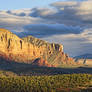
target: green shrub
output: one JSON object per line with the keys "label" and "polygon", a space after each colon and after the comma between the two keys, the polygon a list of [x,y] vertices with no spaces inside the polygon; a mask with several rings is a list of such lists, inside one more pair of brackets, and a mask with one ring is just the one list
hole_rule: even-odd
{"label": "green shrub", "polygon": [[[92,75],[90,74],[64,74],[62,75],[45,76],[13,76],[15,77],[11,76],[0,76],[0,92],[58,92],[60,91],[57,89],[67,88],[65,89],[70,88],[76,88],[83,87],[87,87],[91,85],[92,85],[92,84],[90,84],[92,80]],[[62,90],[61,92],[63,92]],[[73,92],[72,90],[71,92]],[[75,90],[74,92],[76,92]]]}

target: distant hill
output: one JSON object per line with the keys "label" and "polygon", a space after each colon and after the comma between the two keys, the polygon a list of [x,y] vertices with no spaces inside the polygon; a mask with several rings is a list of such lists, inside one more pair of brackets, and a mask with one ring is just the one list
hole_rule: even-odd
{"label": "distant hill", "polygon": [[[38,64],[38,65],[51,66],[57,66],[55,67],[62,66],[64,64],[75,64],[75,63],[74,59],[70,57],[66,54],[63,51],[63,45],[61,44],[49,43],[47,42],[34,37],[30,36],[24,38],[20,38],[11,32],[5,29],[0,29],[0,56],[5,58],[9,61],[13,61],[17,62],[28,63],[32,64],[32,63],[37,65]],[[42,62],[42,64],[39,64],[40,63]],[[42,59],[39,59],[40,58]],[[45,64],[47,65],[44,65]]]}
{"label": "distant hill", "polygon": [[76,56],[73,58],[82,59],[92,59],[92,54],[84,54],[82,55]]}

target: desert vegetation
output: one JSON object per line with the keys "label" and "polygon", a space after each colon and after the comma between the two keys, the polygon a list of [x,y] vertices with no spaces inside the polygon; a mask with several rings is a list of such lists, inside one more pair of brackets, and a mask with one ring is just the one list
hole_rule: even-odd
{"label": "desert vegetation", "polygon": [[92,92],[92,88],[91,90],[92,84],[92,75],[90,74],[66,74],[60,75],[48,76],[47,75],[41,76],[21,76],[15,75],[12,73],[9,74],[11,75],[7,75],[7,72],[4,73],[4,71],[2,72],[0,72],[0,92]]}

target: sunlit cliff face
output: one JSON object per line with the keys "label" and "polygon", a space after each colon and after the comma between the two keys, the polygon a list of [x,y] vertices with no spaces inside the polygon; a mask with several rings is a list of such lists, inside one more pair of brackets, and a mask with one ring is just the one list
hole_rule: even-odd
{"label": "sunlit cliff face", "polygon": [[51,7],[45,8],[38,8],[26,9],[16,10],[0,11],[0,27],[2,28],[6,28],[17,34],[18,36],[23,37],[28,35],[32,35],[39,38],[44,39],[51,42],[61,43],[65,46],[64,51],[68,53],[72,56],[75,56],[80,54],[91,53],[92,49],[92,11],[92,0],[81,0],[81,2],[79,2],[76,0],[70,0],[66,1],[62,1],[54,2],[49,6]]}
{"label": "sunlit cliff face", "polygon": [[[14,61],[17,62],[21,62],[28,63],[32,64],[32,63],[41,66],[39,65],[44,66],[42,65],[52,67],[53,65],[59,67],[57,66],[61,66],[63,64],[77,64],[74,61],[74,59],[70,57],[69,56],[68,54],[64,53],[63,49],[63,45],[61,44],[49,43],[45,41],[38,39],[34,37],[30,36],[24,38],[20,38],[11,32],[5,29],[0,29],[0,57],[2,57],[5,61],[5,59],[9,61],[10,62]],[[41,58],[43,59],[40,59]]]}

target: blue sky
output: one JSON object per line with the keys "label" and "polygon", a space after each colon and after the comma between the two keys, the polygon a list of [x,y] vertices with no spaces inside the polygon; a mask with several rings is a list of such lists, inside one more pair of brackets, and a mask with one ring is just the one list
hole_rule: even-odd
{"label": "blue sky", "polygon": [[48,7],[49,4],[53,2],[60,1],[65,1],[63,0],[0,0],[0,10],[6,10],[19,9],[28,8],[41,7]]}
{"label": "blue sky", "polygon": [[49,3],[50,4],[54,2],[61,1],[85,1],[83,0],[0,0],[0,10],[7,10],[20,9],[28,8],[41,7],[49,7]]}
{"label": "blue sky", "polygon": [[[51,42],[59,43],[64,45],[64,52],[69,53],[70,56],[75,56],[88,53],[92,53],[92,11],[92,0],[0,0],[0,26],[1,28],[5,28],[15,33],[19,36],[22,37],[30,35],[41,38],[42,39]],[[71,2],[71,4],[68,2],[66,1],[84,1],[79,3],[80,2],[73,3]],[[28,8],[34,8],[35,6],[35,9],[21,10],[19,9]],[[51,5],[55,8],[50,8],[49,4],[54,3]],[[56,1],[65,1],[67,2],[59,2],[59,3]],[[4,11],[3,13],[3,10],[11,10],[9,11]],[[17,9],[17,11],[15,10],[13,9]],[[46,8],[47,7],[49,8]]]}

